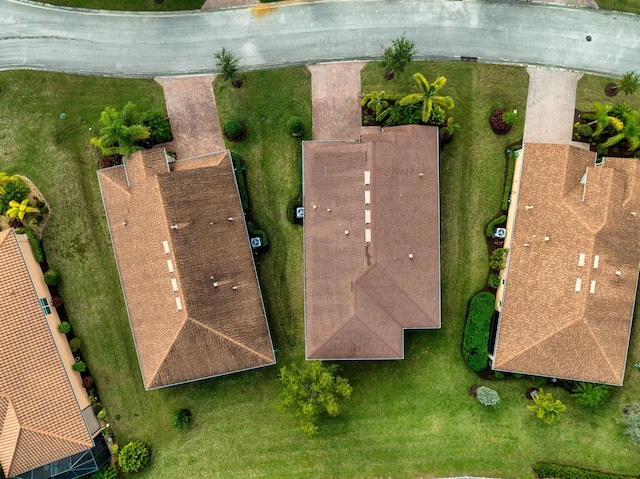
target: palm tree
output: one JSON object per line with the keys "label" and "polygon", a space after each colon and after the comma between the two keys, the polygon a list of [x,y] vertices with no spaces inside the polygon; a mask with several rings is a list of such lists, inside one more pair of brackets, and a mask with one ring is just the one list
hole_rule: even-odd
{"label": "palm tree", "polygon": [[591,125],[596,124],[597,126],[593,133],[593,137],[597,138],[599,136],[607,130],[612,128],[615,131],[621,131],[623,127],[622,121],[617,117],[611,114],[612,107],[595,101],[594,106],[594,114],[584,114],[582,118],[594,120],[587,124]]}
{"label": "palm tree", "polygon": [[390,98],[385,91],[378,92],[374,91],[365,95],[364,95],[361,101],[361,106],[369,109],[375,112],[377,121],[382,122],[389,114]]}
{"label": "palm tree", "polygon": [[626,94],[633,94],[640,86],[640,74],[630,71],[623,75],[618,84],[613,87],[615,91],[619,90]]}
{"label": "palm tree", "polygon": [[636,111],[632,111],[623,114],[621,121],[623,124],[623,128],[600,145],[603,151],[610,147],[616,145],[625,139],[627,143],[627,149],[631,151],[637,149],[640,145],[640,113]]}
{"label": "palm tree", "polygon": [[410,94],[404,97],[400,101],[400,105],[404,106],[414,104],[420,104],[422,113],[421,118],[423,123],[427,123],[431,117],[434,105],[436,105],[446,111],[454,108],[454,103],[451,97],[447,96],[441,96],[436,94],[445,86],[447,79],[440,75],[434,82],[430,84],[421,73],[415,73],[413,77],[422,91],[421,93]]}
{"label": "palm tree", "polygon": [[135,109],[135,105],[129,101],[125,106],[122,111],[118,111],[111,107],[107,107],[101,114],[99,122],[101,126],[100,130],[100,137],[95,137],[91,139],[91,143],[95,146],[101,149],[103,155],[108,156],[115,154],[127,156],[134,152],[142,149],[142,147],[137,146],[135,142],[149,138],[150,132],[148,128],[140,124],[136,123],[138,120]]}
{"label": "palm tree", "polygon": [[230,51],[223,47],[213,55],[217,62],[217,67],[225,80],[231,80],[234,86],[240,87],[242,83],[237,81],[237,74],[239,70],[239,63],[240,59]]}
{"label": "palm tree", "polygon": [[0,195],[4,195],[6,193],[5,186],[6,185],[16,182],[20,180],[20,176],[18,175],[9,175],[5,172],[0,172]]}
{"label": "palm tree", "polygon": [[535,405],[531,406],[527,406],[528,409],[534,411],[537,417],[541,419],[546,424],[550,424],[559,418],[559,415],[566,410],[566,406],[559,400],[554,400],[551,393],[544,393],[543,389],[541,388],[533,399]]}
{"label": "palm tree", "polygon": [[10,218],[18,217],[20,220],[24,219],[25,214],[36,212],[40,211],[36,208],[29,206],[29,200],[28,198],[19,203],[12,200],[9,203],[10,208],[6,212],[6,216]]}

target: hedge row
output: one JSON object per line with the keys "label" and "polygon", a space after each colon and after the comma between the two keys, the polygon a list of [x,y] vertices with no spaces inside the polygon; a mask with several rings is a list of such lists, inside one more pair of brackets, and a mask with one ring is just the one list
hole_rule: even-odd
{"label": "hedge row", "polygon": [[503,194],[502,205],[502,210],[506,211],[509,206],[509,199],[511,191],[514,173],[516,157],[515,153],[509,154],[509,158],[507,164],[507,175]]}
{"label": "hedge row", "polygon": [[40,241],[35,233],[32,229],[28,227],[16,229],[16,234],[26,234],[30,243],[35,258],[38,263],[42,263],[45,261],[44,252],[41,245]]}
{"label": "hedge row", "polygon": [[487,292],[480,292],[473,297],[470,303],[469,311],[465,327],[463,343],[463,356],[466,363],[473,371],[482,371],[488,366],[488,346],[492,316],[495,308],[495,302],[496,298],[494,294]]}
{"label": "hedge row", "polygon": [[493,234],[494,227],[501,224],[506,222],[507,217],[505,215],[501,215],[501,216],[495,219],[488,224],[486,228],[486,236],[487,238],[491,238]]}
{"label": "hedge row", "polygon": [[533,469],[539,478],[570,479],[630,479],[638,476],[623,475],[590,470],[557,464],[543,462],[539,462],[532,465]]}
{"label": "hedge row", "polygon": [[249,202],[245,172],[245,167],[242,158],[237,154],[232,152],[231,154],[239,192],[242,206],[244,211],[249,211],[250,207]]}

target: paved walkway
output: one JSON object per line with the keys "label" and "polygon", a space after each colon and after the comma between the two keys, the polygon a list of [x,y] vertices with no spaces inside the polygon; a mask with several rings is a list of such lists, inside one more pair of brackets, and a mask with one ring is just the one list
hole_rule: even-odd
{"label": "paved walkway", "polygon": [[252,5],[256,5],[260,4],[260,0],[206,0],[200,10],[205,10],[223,8],[242,6]]}
{"label": "paved walkway", "polygon": [[[576,100],[576,89],[578,81],[583,75],[575,72],[533,67],[528,67],[527,71],[530,77],[528,91],[524,133],[524,142],[530,142],[560,144],[574,144],[571,140]],[[579,146],[583,147],[582,143],[575,143]]]}
{"label": "paved walkway", "polygon": [[342,63],[326,63],[307,66],[311,73],[312,95],[312,136],[314,140],[355,140],[359,138],[362,123],[361,118],[360,100],[361,94],[360,71],[365,66],[365,62],[346,62]]}
{"label": "paved walkway", "polygon": [[219,151],[225,148],[217,111],[212,85],[215,75],[203,75],[201,76],[162,78],[155,79],[163,87],[166,104],[174,139],[166,148],[176,151],[179,160],[212,152]]}

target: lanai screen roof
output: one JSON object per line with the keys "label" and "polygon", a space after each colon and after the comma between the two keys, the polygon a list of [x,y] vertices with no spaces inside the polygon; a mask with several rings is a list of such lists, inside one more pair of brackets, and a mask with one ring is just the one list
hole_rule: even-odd
{"label": "lanai screen roof", "polygon": [[100,184],[145,387],[151,389],[273,364],[275,359],[230,156],[227,151],[168,164],[163,149],[136,152],[121,166],[99,171]]}
{"label": "lanai screen roof", "polygon": [[595,153],[567,145],[526,144],[516,208],[515,224],[511,241],[506,284],[494,361],[494,369],[544,376],[622,385],[634,308],[640,258],[640,163],[635,159],[606,158],[603,166],[595,166]]}
{"label": "lanai screen roof", "polygon": [[13,230],[0,231],[0,462],[9,478],[92,448],[93,442],[72,388],[42,309],[23,256],[32,255],[31,251],[22,251]]}
{"label": "lanai screen roof", "polygon": [[361,142],[304,142],[304,203],[306,355],[308,359],[367,359],[404,357],[403,328],[440,328],[439,212],[438,143],[438,128],[413,125],[391,128],[363,128]]}

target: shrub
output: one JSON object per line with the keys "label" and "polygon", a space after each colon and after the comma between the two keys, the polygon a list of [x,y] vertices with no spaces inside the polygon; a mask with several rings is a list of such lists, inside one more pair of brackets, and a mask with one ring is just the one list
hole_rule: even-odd
{"label": "shrub", "polygon": [[534,398],[533,396],[534,405],[526,407],[535,413],[537,418],[541,419],[546,424],[550,424],[558,419],[561,413],[565,411],[566,407],[560,400],[554,399],[551,393],[545,393],[542,387]]}
{"label": "shrub", "polygon": [[35,233],[31,228],[25,227],[16,230],[16,234],[26,234],[33,252],[35,258],[38,263],[42,263],[45,261],[44,254],[40,241]]}
{"label": "shrub", "polygon": [[66,334],[70,332],[71,331],[71,327],[69,323],[65,321],[62,321],[58,326],[58,331],[61,333]]}
{"label": "shrub", "polygon": [[487,292],[480,292],[473,297],[470,303],[468,316],[466,321],[463,342],[463,356],[466,363],[473,371],[481,371],[487,367],[488,361],[488,346],[492,316],[495,308],[495,295]]}
{"label": "shrub", "polygon": [[384,68],[388,71],[396,73],[402,73],[408,64],[410,63],[417,51],[415,44],[412,40],[407,39],[404,34],[392,41],[392,46],[388,47],[383,50],[382,61]]}
{"label": "shrub", "polygon": [[59,297],[60,296],[55,296],[51,298],[51,305],[56,308],[58,308],[62,307],[64,303],[63,298]]}
{"label": "shrub", "polygon": [[518,118],[518,114],[515,112],[511,110],[507,111],[505,111],[502,115],[502,121],[506,123],[507,125],[511,125],[515,124]]}
{"label": "shrub", "polygon": [[500,284],[500,278],[498,274],[494,273],[493,273],[489,275],[487,283],[491,288],[496,289],[497,289]]}
{"label": "shrub", "polygon": [[118,471],[114,466],[106,465],[101,469],[90,476],[93,479],[117,479],[118,475]]}
{"label": "shrub", "polygon": [[125,445],[119,452],[118,457],[121,468],[123,472],[138,472],[148,465],[151,455],[151,449],[147,445],[140,441],[132,441]]}
{"label": "shrub", "polygon": [[498,393],[494,390],[485,386],[480,386],[476,391],[476,396],[479,402],[485,406],[494,406],[500,403],[500,399]]}
{"label": "shrub", "polygon": [[191,413],[189,409],[178,409],[173,412],[171,423],[173,428],[182,429],[188,426],[191,420]]}
{"label": "shrub", "polygon": [[170,141],[172,138],[172,133],[170,124],[167,116],[160,112],[153,110],[147,112],[143,115],[142,124],[149,129],[150,137],[153,144],[164,143]]}
{"label": "shrub", "polygon": [[602,384],[587,383],[581,382],[576,382],[572,389],[572,394],[578,404],[588,407],[597,407],[605,403],[610,393],[609,386]]}
{"label": "shrub", "polygon": [[214,57],[216,60],[217,67],[225,80],[230,80],[234,79],[237,74],[239,70],[239,58],[235,54],[223,47],[214,54]]}
{"label": "shrub", "polygon": [[506,261],[508,250],[507,248],[497,248],[492,254],[490,258],[489,263],[490,267],[497,270],[501,270],[505,268],[506,264]]}
{"label": "shrub", "polygon": [[81,341],[78,337],[71,339],[69,343],[71,351],[74,353],[75,353],[80,349],[81,345]]}
{"label": "shrub", "polygon": [[98,412],[97,417],[100,420],[106,420],[107,416],[106,412],[103,408],[102,410]]}
{"label": "shrub", "polygon": [[301,137],[304,132],[304,126],[302,120],[299,116],[291,116],[287,121],[287,128],[290,134],[295,137]]}
{"label": "shrub", "polygon": [[18,179],[3,186],[4,192],[0,197],[0,215],[4,215],[10,207],[10,202],[13,201],[20,203],[30,195],[30,188],[26,185],[22,179]]}
{"label": "shrub", "polygon": [[82,378],[82,384],[84,388],[88,390],[94,384],[94,380],[92,376],[87,376]]}
{"label": "shrub", "polygon": [[87,369],[86,363],[83,361],[76,361],[72,367],[73,370],[81,373],[86,371]]}
{"label": "shrub", "polygon": [[501,209],[505,211],[509,208],[509,199],[511,191],[515,167],[515,162],[517,158],[517,153],[514,151],[510,151],[507,164],[507,174],[503,194]]}
{"label": "shrub", "polygon": [[243,132],[242,127],[239,121],[235,120],[229,120],[224,125],[224,130],[225,134],[231,138],[240,138]]}
{"label": "shrub", "polygon": [[579,123],[575,123],[574,128],[575,136],[579,139],[588,139],[592,137],[593,136],[593,132],[592,127],[587,124],[583,124],[578,122]]}
{"label": "shrub", "polygon": [[630,479],[637,476],[631,476],[608,473],[557,464],[541,462],[532,465],[534,471],[539,478],[572,479]]}
{"label": "shrub", "polygon": [[56,270],[50,269],[44,273],[44,280],[46,284],[50,286],[57,286],[60,280],[60,274]]}
{"label": "shrub", "polygon": [[119,445],[114,443],[111,448],[111,454],[117,456],[119,453]]}
{"label": "shrub", "polygon": [[506,222],[507,217],[504,215],[502,215],[492,221],[487,225],[485,233],[487,238],[491,238],[493,234],[493,231],[495,227],[502,224]]}
{"label": "shrub", "polygon": [[237,153],[231,152],[231,155],[235,173],[236,175],[236,180],[238,188],[243,209],[246,212],[250,210],[250,206],[245,174],[246,168],[242,159]]}
{"label": "shrub", "polygon": [[633,402],[632,404],[623,408],[623,416],[616,422],[623,424],[625,426],[624,433],[629,436],[630,441],[634,444],[640,444],[640,402]]}

